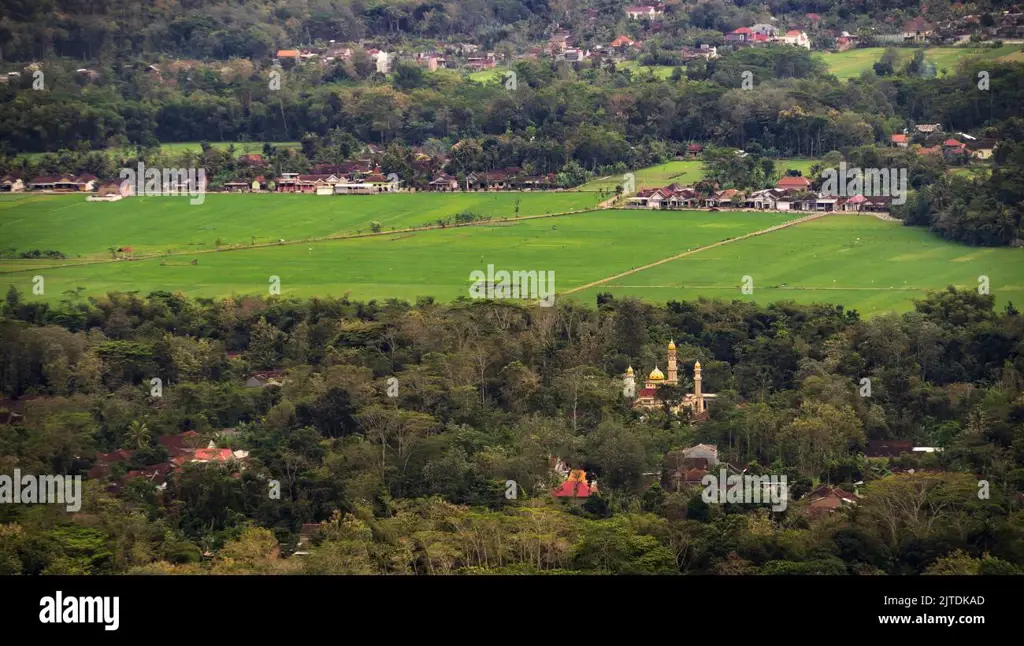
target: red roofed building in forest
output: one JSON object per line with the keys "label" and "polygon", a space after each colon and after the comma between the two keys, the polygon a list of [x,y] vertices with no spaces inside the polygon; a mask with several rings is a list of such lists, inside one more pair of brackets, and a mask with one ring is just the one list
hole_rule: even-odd
{"label": "red roofed building in forest", "polygon": [[557,498],[564,499],[570,499],[579,502],[583,502],[593,494],[598,493],[597,482],[588,483],[585,471],[577,469],[578,470],[572,470],[567,480],[551,491],[551,495]]}

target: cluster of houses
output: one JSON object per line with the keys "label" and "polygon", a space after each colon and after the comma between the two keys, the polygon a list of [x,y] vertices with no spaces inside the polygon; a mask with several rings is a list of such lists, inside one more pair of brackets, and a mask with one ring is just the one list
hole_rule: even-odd
{"label": "cluster of houses", "polygon": [[[444,46],[432,51],[424,51],[412,53],[384,51],[376,48],[363,46],[362,50],[373,64],[377,72],[386,73],[392,72],[395,61],[400,60],[410,62],[429,71],[436,71],[440,69],[457,69],[461,67],[473,71],[492,69],[497,66],[498,58],[495,52],[482,51],[479,45],[467,43]],[[306,63],[326,64],[337,61],[350,61],[360,46],[337,44],[332,42],[329,46],[308,48],[278,50],[274,59],[279,63],[290,62],[295,64]]]}
{"label": "cluster of houses", "polygon": [[[322,195],[370,195],[409,190],[403,181],[394,174],[383,175],[378,168],[367,162],[349,162],[339,165],[318,164],[309,173],[283,172],[275,176],[237,177],[224,182],[219,190],[229,193],[256,193],[261,192],[298,193]],[[556,173],[530,174],[517,166],[489,171],[470,172],[461,179],[444,173],[438,175],[426,185],[426,189],[434,192],[510,191],[548,190],[557,188]],[[91,174],[36,177],[28,181],[10,173],[0,181],[0,192],[22,192],[26,190],[63,193],[87,193],[89,201],[116,201],[134,195],[132,187],[124,183],[101,183]]]}
{"label": "cluster of houses", "polygon": [[[203,448],[198,432],[188,431],[180,434],[158,437],[158,444],[166,450],[169,456],[168,461],[131,470],[127,470],[123,476],[110,484],[110,489],[115,492],[131,480],[143,479],[153,484],[156,489],[161,490],[165,489],[170,478],[186,464],[221,464],[233,469],[236,474],[243,470],[249,455],[248,451],[225,448],[217,448],[213,441]],[[88,472],[88,477],[94,479],[106,479],[111,476],[114,465],[120,463],[127,464],[136,451],[121,448],[110,453],[97,452],[93,465]],[[237,435],[237,430],[228,428],[220,430],[219,435],[226,439]]]}
{"label": "cluster of houses", "polygon": [[[717,446],[708,444],[698,444],[691,447],[670,451],[665,454],[660,471],[644,475],[650,484],[658,483],[666,492],[694,491],[704,486],[705,478],[708,474],[718,476],[723,469],[730,477],[748,474],[750,465],[735,464],[720,460]],[[866,459],[883,473],[914,473],[915,469],[894,465],[891,461],[906,455],[920,455],[939,452],[940,448],[915,445],[908,441],[881,440],[868,442],[863,452]],[[812,519],[827,517],[840,509],[857,505],[861,497],[856,490],[857,482],[852,493],[832,484],[823,483],[801,498],[801,513]],[[554,498],[582,504],[591,496],[598,493],[596,480],[589,480],[583,470],[569,468],[560,460],[551,457],[549,467],[564,481],[549,492]]]}
{"label": "cluster of houses", "polygon": [[892,197],[855,195],[847,197],[812,192],[811,180],[801,176],[788,176],[780,179],[774,188],[760,190],[747,194],[736,189],[716,190],[710,193],[703,193],[692,187],[674,184],[664,187],[641,190],[626,199],[626,207],[641,209],[745,208],[760,210],[824,212],[889,212]]}
{"label": "cluster of houses", "polygon": [[913,135],[907,132],[892,134],[890,140],[892,147],[907,148],[911,146],[911,138],[922,143],[914,149],[918,156],[933,155],[941,156],[946,162],[954,164],[963,164],[971,159],[986,160],[992,156],[998,143],[994,138],[978,138],[963,132],[957,133],[956,137],[950,137],[944,133],[941,124],[920,124],[916,126]]}
{"label": "cluster of houses", "polygon": [[773,43],[782,43],[810,49],[811,45],[809,38],[805,32],[800,30],[790,30],[783,32],[771,24],[765,23],[757,23],[750,27],[740,27],[725,35],[726,43],[736,46],[746,46]]}
{"label": "cluster of houses", "polygon": [[992,14],[993,24],[985,27],[981,23],[981,16],[977,14],[970,14],[938,22],[931,22],[920,15],[904,24],[901,33],[882,37],[881,41],[896,43],[968,43],[973,35],[990,39],[1015,39],[1024,38],[1024,8],[1015,5],[999,14]]}

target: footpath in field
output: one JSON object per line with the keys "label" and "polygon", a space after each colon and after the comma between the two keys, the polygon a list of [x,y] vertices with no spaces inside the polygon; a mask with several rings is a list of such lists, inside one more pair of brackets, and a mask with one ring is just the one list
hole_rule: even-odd
{"label": "footpath in field", "polygon": [[814,214],[737,237],[707,245],[694,249],[639,267],[596,281],[561,292],[562,295],[567,295],[613,281],[626,276],[640,272],[653,267],[679,259],[710,249],[761,235],[809,221],[824,217],[827,213],[814,213]]}

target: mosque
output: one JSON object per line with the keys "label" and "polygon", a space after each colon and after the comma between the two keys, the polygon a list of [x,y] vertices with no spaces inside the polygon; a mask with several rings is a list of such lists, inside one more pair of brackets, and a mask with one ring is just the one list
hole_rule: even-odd
{"label": "mosque", "polygon": [[[677,366],[676,347],[673,340],[669,342],[667,350],[667,377],[661,370],[656,367],[649,374],[644,388],[638,392],[634,407],[648,409],[658,408],[662,405],[655,398],[657,388],[663,385],[677,386],[679,384]],[[682,400],[669,408],[673,413],[677,413],[684,409],[690,410],[694,416],[702,419],[707,417],[707,413],[709,401],[715,399],[717,395],[702,392],[702,384],[701,367],[699,361],[695,363],[693,376],[694,392],[685,394]],[[635,392],[635,377],[633,368],[630,366],[624,376],[625,384],[628,392]]]}

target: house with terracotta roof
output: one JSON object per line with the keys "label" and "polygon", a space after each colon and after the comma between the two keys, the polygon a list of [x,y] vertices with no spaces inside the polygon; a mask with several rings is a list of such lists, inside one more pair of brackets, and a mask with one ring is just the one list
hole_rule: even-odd
{"label": "house with terracotta roof", "polygon": [[725,41],[732,43],[746,43],[754,41],[754,32],[748,27],[740,27],[725,35]]}
{"label": "house with terracotta roof", "polygon": [[282,49],[277,51],[276,57],[278,61],[289,59],[295,62],[298,62],[300,58],[300,51],[296,49]]}
{"label": "house with terracotta roof", "polygon": [[615,48],[626,47],[634,45],[634,41],[626,36],[619,36],[610,43],[610,47]]}
{"label": "house with terracotta roof", "polygon": [[839,487],[823,484],[808,494],[806,498],[808,503],[805,513],[810,518],[815,519],[825,517],[834,513],[840,508],[857,504],[857,496],[844,490]]}
{"label": "house with terracotta roof", "polygon": [[786,191],[790,190],[809,191],[811,187],[811,182],[808,178],[801,176],[784,176],[777,181],[775,188]]}
{"label": "house with terracotta roof", "polygon": [[551,495],[557,499],[566,500],[570,500],[577,504],[583,504],[591,495],[599,493],[596,479],[588,483],[585,471],[577,469],[572,470],[568,478],[560,485],[551,490]]}
{"label": "house with terracotta roof", "polygon": [[942,149],[943,156],[949,161],[965,161],[969,156],[968,150],[966,144],[955,139],[951,138],[943,142]]}
{"label": "house with terracotta roof", "polygon": [[787,44],[802,47],[809,50],[811,46],[809,38],[805,32],[798,30],[788,30],[781,40]]}
{"label": "house with terracotta roof", "polygon": [[908,138],[906,134],[892,134],[890,138],[891,144],[895,147],[904,148],[908,148]]}

